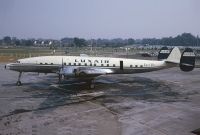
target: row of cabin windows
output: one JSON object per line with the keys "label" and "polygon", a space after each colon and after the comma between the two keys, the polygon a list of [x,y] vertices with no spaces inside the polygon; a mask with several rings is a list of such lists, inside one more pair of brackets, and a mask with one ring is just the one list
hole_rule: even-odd
{"label": "row of cabin windows", "polygon": [[[48,65],[48,63],[45,63],[43,64]],[[53,63],[51,63],[49,64],[53,65]],[[43,63],[40,63],[41,66]]]}
{"label": "row of cabin windows", "polygon": [[[75,65],[81,66],[81,63],[77,63],[79,64],[75,63],[72,65],[77,66]],[[96,66],[98,65],[95,64],[89,64],[89,66],[93,66],[91,65]],[[88,66],[86,62],[84,65],[84,66]],[[69,67],[70,66],[73,64],[69,63]],[[113,64],[113,68],[114,67],[117,65]],[[109,64],[105,65],[108,67],[109,67]],[[104,64],[101,64],[101,66],[104,66]]]}
{"label": "row of cabin windows", "polygon": [[[135,65],[136,69],[138,67],[140,66],[137,65]],[[130,65],[130,68],[134,67],[132,66],[134,65]],[[139,65],[141,66],[140,67],[143,67],[143,65]]]}
{"label": "row of cabin windows", "polygon": [[[80,66],[81,66],[81,63],[78,63],[77,65]],[[115,63],[114,65],[113,63],[113,67],[116,67]],[[132,66],[134,65],[130,65],[130,68],[134,67]],[[70,66],[73,64],[69,63],[69,67]],[[102,68],[104,65],[105,64],[101,64]],[[138,66],[139,65],[135,65],[136,69]],[[86,66],[87,66],[87,63],[83,64]],[[109,67],[109,64],[105,65],[108,67]],[[143,67],[143,65],[140,65],[140,67]],[[74,65],[75,67],[76,65],[76,64],[75,62]],[[47,65],[47,63],[44,64]],[[50,64],[53,65],[53,63]],[[66,63],[63,64],[66,65]],[[89,65],[92,66],[92,64]],[[96,64],[93,65],[96,66]],[[42,64],[44,63],[39,63]]]}
{"label": "row of cabin windows", "polygon": [[[76,64],[75,62],[73,65],[76,66],[76,65],[81,66],[81,63]],[[73,64],[70,63],[67,65],[71,66]],[[117,65],[113,64],[113,68],[114,67]],[[83,64],[86,66],[87,66],[87,63]],[[109,67],[109,64],[105,65],[108,67]],[[48,65],[48,63],[44,63],[46,65]],[[66,65],[66,63],[63,63],[63,65]],[[101,64],[101,66],[104,66],[104,64]],[[92,64],[88,64],[91,66],[92,66]],[[95,63],[94,66],[97,66]],[[42,65],[43,63],[39,63]],[[53,63],[50,64],[53,65]]]}

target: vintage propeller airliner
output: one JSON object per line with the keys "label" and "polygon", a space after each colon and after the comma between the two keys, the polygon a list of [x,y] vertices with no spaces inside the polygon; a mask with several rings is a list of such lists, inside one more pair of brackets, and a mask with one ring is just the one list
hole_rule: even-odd
{"label": "vintage propeller airliner", "polygon": [[21,80],[21,76],[23,72],[51,73],[56,73],[59,77],[59,82],[63,76],[69,78],[69,77],[80,78],[85,78],[90,79],[90,88],[94,88],[94,81],[95,77],[102,75],[109,74],[127,74],[140,73],[154,71],[172,67],[179,66],[182,71],[193,71],[195,64],[195,55],[192,49],[188,48],[185,49],[181,55],[180,50],[176,47],[170,50],[166,47],[162,47],[160,51],[158,56],[158,60],[147,60],[133,59],[123,58],[101,57],[77,56],[46,56],[26,58],[17,60],[16,63],[12,63],[5,65],[5,68],[19,72],[18,79],[16,85],[22,85]]}

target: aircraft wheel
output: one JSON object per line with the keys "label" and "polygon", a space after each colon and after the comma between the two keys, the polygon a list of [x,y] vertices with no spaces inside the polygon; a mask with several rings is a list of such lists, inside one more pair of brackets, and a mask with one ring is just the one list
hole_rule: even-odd
{"label": "aircraft wheel", "polygon": [[21,81],[17,81],[16,85],[19,86],[23,85],[22,84]]}
{"label": "aircraft wheel", "polygon": [[95,84],[90,84],[90,89],[94,89],[95,88]]}

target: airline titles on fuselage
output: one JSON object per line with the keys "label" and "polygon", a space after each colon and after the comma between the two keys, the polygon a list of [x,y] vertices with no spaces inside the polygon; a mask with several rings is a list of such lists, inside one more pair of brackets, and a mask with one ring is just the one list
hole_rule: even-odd
{"label": "airline titles on fuselage", "polygon": [[109,60],[98,60],[84,59],[75,59],[75,63],[85,63],[90,62],[88,63],[99,64],[97,63],[104,64],[109,64]]}

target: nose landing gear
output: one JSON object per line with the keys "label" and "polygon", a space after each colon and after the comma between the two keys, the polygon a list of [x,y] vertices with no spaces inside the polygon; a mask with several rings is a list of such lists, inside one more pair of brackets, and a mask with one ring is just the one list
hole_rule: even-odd
{"label": "nose landing gear", "polygon": [[22,75],[22,72],[20,72],[18,77],[18,81],[16,83],[17,86],[21,86],[22,84],[20,80]]}
{"label": "nose landing gear", "polygon": [[17,86],[21,86],[22,85],[21,81],[17,81],[16,84]]}

